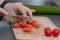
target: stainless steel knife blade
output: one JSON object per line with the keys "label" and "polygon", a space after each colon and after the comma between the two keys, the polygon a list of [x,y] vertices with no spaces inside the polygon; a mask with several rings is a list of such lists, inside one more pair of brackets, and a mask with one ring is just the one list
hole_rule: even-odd
{"label": "stainless steel knife blade", "polygon": [[29,18],[29,15],[28,17],[24,17],[20,15],[13,16],[9,15],[5,15],[4,18],[5,20],[10,21],[16,21],[21,20],[19,21],[24,20]]}

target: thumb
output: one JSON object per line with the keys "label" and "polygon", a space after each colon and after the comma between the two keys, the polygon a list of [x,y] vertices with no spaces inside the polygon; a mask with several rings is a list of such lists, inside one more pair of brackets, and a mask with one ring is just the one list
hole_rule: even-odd
{"label": "thumb", "polygon": [[31,9],[32,13],[36,12],[36,10],[35,9]]}

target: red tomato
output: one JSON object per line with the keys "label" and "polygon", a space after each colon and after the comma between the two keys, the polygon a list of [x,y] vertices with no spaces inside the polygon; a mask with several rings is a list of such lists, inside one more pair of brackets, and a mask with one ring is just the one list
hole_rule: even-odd
{"label": "red tomato", "polygon": [[24,27],[23,30],[23,31],[28,33],[31,32],[32,28],[31,25],[26,25],[25,29]]}
{"label": "red tomato", "polygon": [[51,36],[51,29],[48,27],[47,26],[44,30],[45,36]]}
{"label": "red tomato", "polygon": [[32,23],[38,23],[34,20],[32,20]]}
{"label": "red tomato", "polygon": [[22,28],[25,28],[26,26],[26,24],[22,23],[20,23],[20,27]]}
{"label": "red tomato", "polygon": [[60,32],[59,31],[59,33],[60,33]]}
{"label": "red tomato", "polygon": [[59,36],[59,29],[55,28],[52,32],[53,36],[55,37]]}
{"label": "red tomato", "polygon": [[19,24],[16,23],[11,26],[14,28],[19,28]]}
{"label": "red tomato", "polygon": [[39,25],[36,23],[32,23],[32,26],[36,28],[39,28]]}
{"label": "red tomato", "polygon": [[32,22],[33,21],[27,20],[27,24],[31,24]]}

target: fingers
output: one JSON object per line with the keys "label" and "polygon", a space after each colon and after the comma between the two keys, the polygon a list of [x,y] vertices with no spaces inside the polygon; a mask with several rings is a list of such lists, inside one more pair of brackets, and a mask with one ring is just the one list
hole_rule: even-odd
{"label": "fingers", "polygon": [[24,9],[20,9],[18,10],[22,13],[23,17],[27,17],[26,11]]}
{"label": "fingers", "polygon": [[6,15],[8,15],[8,11],[7,13],[4,9],[0,8],[0,12]]}
{"label": "fingers", "polygon": [[5,6],[4,8],[8,13],[8,15],[14,15],[15,16],[16,15],[14,10],[11,6],[11,4],[9,8],[9,6]]}
{"label": "fingers", "polygon": [[21,14],[22,12],[23,17],[27,17],[26,8],[25,10],[24,6],[20,6],[22,5],[18,6],[18,9]]}
{"label": "fingers", "polygon": [[36,10],[32,10],[32,11],[27,7],[25,7],[26,12],[27,12],[30,17],[31,21],[33,17],[32,12],[33,11],[34,12]]}
{"label": "fingers", "polygon": [[34,9],[30,9],[32,13],[33,13],[37,11]]}
{"label": "fingers", "polygon": [[30,17],[30,20],[32,20],[33,16],[31,10],[29,10],[27,11]]}
{"label": "fingers", "polygon": [[9,15],[16,16],[16,15],[14,10],[9,10],[8,13],[9,11]]}
{"label": "fingers", "polygon": [[[13,9],[9,9],[8,11],[9,15],[15,16],[16,15],[14,10]],[[7,9],[6,8],[6,10],[7,10]]]}
{"label": "fingers", "polygon": [[[22,12],[23,17],[28,17],[27,16],[27,13],[25,8],[23,7],[25,6],[19,6],[18,9],[21,14]],[[23,19],[22,21],[24,21],[22,22],[26,24],[26,20],[28,19],[24,18]]]}
{"label": "fingers", "polygon": [[4,7],[4,8],[9,14],[7,15],[14,15],[12,16],[16,15],[14,10],[15,8],[15,6],[11,3],[7,3]]}

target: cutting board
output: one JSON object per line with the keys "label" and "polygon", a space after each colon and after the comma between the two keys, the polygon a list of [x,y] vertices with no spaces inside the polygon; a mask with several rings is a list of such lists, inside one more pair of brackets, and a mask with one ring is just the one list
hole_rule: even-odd
{"label": "cutting board", "polygon": [[54,36],[48,37],[47,38],[44,34],[44,28],[47,27],[51,27],[49,28],[53,29],[58,27],[47,17],[43,16],[36,16],[38,17],[35,16],[34,18],[38,23],[40,26],[40,28],[39,29],[33,28],[32,27],[32,32],[30,33],[25,33],[19,28],[13,28],[14,33],[16,38],[16,40],[60,40],[60,35],[57,37],[52,37]]}

